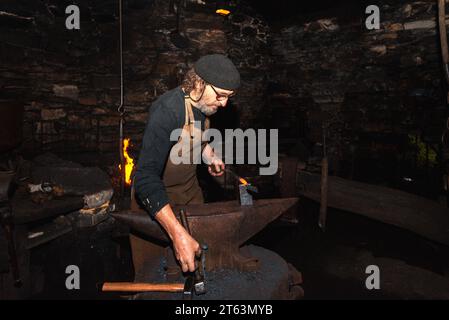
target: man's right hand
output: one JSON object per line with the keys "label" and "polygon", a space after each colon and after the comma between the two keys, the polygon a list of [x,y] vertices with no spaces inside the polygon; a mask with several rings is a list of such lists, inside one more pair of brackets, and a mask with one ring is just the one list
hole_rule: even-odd
{"label": "man's right hand", "polygon": [[175,255],[181,265],[183,272],[191,272],[195,271],[196,267],[195,262],[195,257],[200,249],[199,243],[191,236],[187,232],[183,227],[181,232],[181,228],[178,234],[174,236],[172,240],[175,253]]}
{"label": "man's right hand", "polygon": [[185,272],[192,272],[196,270],[195,261],[195,256],[200,250],[199,243],[191,236],[189,234],[176,218],[169,204],[167,204],[156,214],[155,218],[167,232],[172,241],[176,257],[181,265],[182,271]]}

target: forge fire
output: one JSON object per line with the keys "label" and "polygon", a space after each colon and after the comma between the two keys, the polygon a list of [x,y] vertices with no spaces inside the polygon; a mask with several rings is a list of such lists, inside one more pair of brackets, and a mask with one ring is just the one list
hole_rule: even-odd
{"label": "forge fire", "polygon": [[[171,316],[260,315],[278,316],[299,300],[449,300],[449,53],[447,35],[448,8],[444,0],[381,0],[368,2],[359,0],[271,1],[241,0],[223,1],[201,0],[2,0],[0,10],[0,300],[142,300],[164,309],[163,301],[172,303]],[[279,300],[289,300],[284,309],[275,303]],[[199,300],[198,307],[180,300]],[[236,302],[209,304],[215,300]]]}

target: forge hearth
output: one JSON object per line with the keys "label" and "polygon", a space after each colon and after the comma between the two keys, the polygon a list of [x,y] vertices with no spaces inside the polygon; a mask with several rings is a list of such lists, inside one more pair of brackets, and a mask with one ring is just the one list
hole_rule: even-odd
{"label": "forge hearth", "polygon": [[[174,212],[185,211],[192,235],[200,242],[208,245],[205,264],[207,293],[200,299],[295,299],[302,297],[301,274],[292,266],[275,253],[260,247],[244,245],[249,239],[278,217],[297,203],[297,198],[271,199],[256,200],[252,206],[242,206],[236,201],[218,202],[199,205],[173,206]],[[134,208],[132,210],[113,214],[114,218],[130,226],[137,241],[132,242],[132,250],[135,257],[141,257],[134,259],[135,275],[134,282],[162,283],[167,282],[184,282],[184,277],[176,263],[167,236],[158,223],[150,218],[145,211]],[[135,296],[135,298],[168,299],[177,299],[183,295],[172,293],[146,293]]]}

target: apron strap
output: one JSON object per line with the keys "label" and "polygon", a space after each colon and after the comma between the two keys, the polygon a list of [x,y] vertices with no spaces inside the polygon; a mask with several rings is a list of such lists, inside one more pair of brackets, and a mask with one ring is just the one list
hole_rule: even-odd
{"label": "apron strap", "polygon": [[[188,100],[190,99],[189,96],[185,96],[185,121],[184,125],[189,125],[190,133],[191,137],[193,137],[193,132],[195,119],[193,113],[192,109],[192,105]],[[204,130],[206,130],[210,128],[210,121],[209,116],[205,118],[204,126]]]}
{"label": "apron strap", "polygon": [[188,119],[187,124],[189,125],[190,135],[192,139],[194,135],[194,123],[195,121],[192,109],[192,107],[191,103],[187,100],[185,100],[186,111],[186,115]]}
{"label": "apron strap", "polygon": [[189,125],[189,120],[188,105],[187,98],[185,98],[185,119],[184,126]]}

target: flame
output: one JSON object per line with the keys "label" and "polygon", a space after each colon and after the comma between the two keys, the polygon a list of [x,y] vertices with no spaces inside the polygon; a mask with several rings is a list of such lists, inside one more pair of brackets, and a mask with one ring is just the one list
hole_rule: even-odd
{"label": "flame", "polygon": [[243,178],[239,178],[239,182],[240,180],[241,184],[246,185],[249,183],[244,179]]}
{"label": "flame", "polygon": [[226,16],[230,14],[230,11],[226,9],[218,9],[217,8],[216,13],[223,16]]}
{"label": "flame", "polygon": [[[125,164],[125,182],[127,185],[131,185],[131,176],[134,166],[134,160],[129,156],[128,152],[128,148],[130,141],[129,137],[123,140],[123,155],[125,159],[126,163]],[[121,165],[119,165],[119,169],[121,170]]]}

